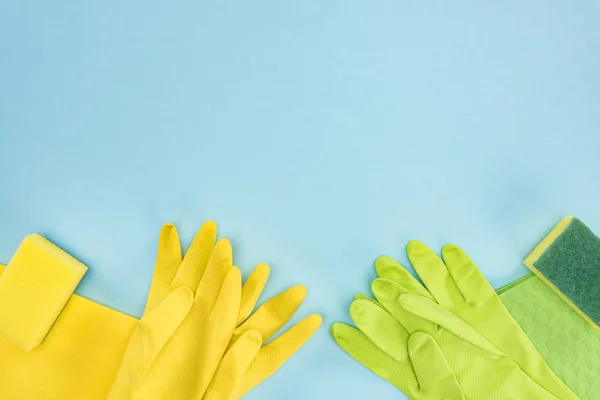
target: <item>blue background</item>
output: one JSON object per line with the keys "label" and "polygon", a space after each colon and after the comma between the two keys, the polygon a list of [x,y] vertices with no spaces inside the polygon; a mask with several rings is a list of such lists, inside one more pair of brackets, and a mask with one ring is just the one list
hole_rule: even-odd
{"label": "blue background", "polygon": [[593,1],[422,2],[357,0],[317,1],[110,1],[51,2],[4,1],[0,8],[0,261],[7,263],[25,234],[40,232],[85,262],[91,268],[76,292],[132,315],[141,315],[153,268],[156,242],[162,223],[175,222],[186,245],[204,220],[214,219],[233,243],[236,261],[247,275],[259,261],[272,264],[267,296],[301,282],[309,288],[309,297],[292,322],[316,311],[324,315],[324,328],[275,375],[246,399],[402,399],[403,395],[347,357],[330,338],[327,328],[336,320],[349,320],[347,308],[355,291],[367,291],[375,257],[386,253],[405,262],[404,244],[415,237],[436,248],[453,241],[466,249],[496,288],[526,273],[520,261],[562,216],[573,214],[600,233],[600,28],[600,3]]}

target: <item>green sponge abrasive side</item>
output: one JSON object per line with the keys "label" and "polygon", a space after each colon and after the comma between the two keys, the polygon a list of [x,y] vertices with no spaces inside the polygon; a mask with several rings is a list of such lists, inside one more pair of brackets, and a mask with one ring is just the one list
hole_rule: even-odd
{"label": "green sponge abrasive side", "polygon": [[560,222],[542,241],[523,262],[530,269],[593,327],[599,330],[600,320],[600,239],[584,224],[575,217],[567,217]]}

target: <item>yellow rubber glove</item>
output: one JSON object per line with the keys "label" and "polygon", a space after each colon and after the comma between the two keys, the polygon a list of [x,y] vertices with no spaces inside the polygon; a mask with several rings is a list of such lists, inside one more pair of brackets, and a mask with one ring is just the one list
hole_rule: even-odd
{"label": "yellow rubber glove", "polygon": [[[232,266],[231,244],[224,238],[215,245],[216,235],[216,225],[208,221],[200,230],[182,262],[180,248],[175,251],[159,252],[157,267],[159,290],[155,292],[153,283],[146,310],[130,341],[114,385],[108,400],[141,399],[202,399],[226,350],[234,331],[241,299],[241,275],[239,270]],[[174,242],[169,237],[177,232],[167,227],[161,234],[161,245],[171,246]],[[244,339],[255,342],[255,347],[261,346],[258,332],[249,332]],[[169,292],[165,295],[163,282],[170,280]]]}
{"label": "yellow rubber glove", "polygon": [[566,400],[577,399],[576,395],[554,374],[517,323],[508,312],[493,289],[470,258],[456,245],[445,245],[442,250],[443,260],[424,244],[418,241],[410,241],[407,247],[407,253],[413,267],[425,285],[427,290],[405,269],[398,263],[389,257],[380,257],[376,262],[378,277],[388,279],[400,285],[403,292],[412,293],[432,298],[440,305],[471,326],[501,352],[509,357],[533,380],[560,399]]}
{"label": "yellow rubber glove", "polygon": [[[206,384],[206,377],[214,372],[214,377],[203,399],[238,399],[270,376],[305,343],[321,324],[321,318],[316,315],[309,316],[287,332],[263,347],[260,345],[268,340],[291,318],[306,296],[306,289],[302,286],[293,287],[266,302],[249,317],[268,279],[269,267],[261,263],[253,272],[241,290],[241,298],[238,302],[239,311],[234,318],[236,329],[226,340],[230,347],[219,361],[218,369],[214,371],[216,354],[222,354],[222,341],[217,352],[207,353],[211,358],[210,366],[200,365],[204,370],[200,372],[201,378],[190,385],[184,381],[193,375],[181,370],[182,354],[196,354],[198,345],[202,348],[203,344],[195,344],[191,338],[199,342],[196,325],[185,322],[172,335],[178,339],[168,338],[158,358],[160,367],[151,368],[146,377],[140,379],[138,371],[134,379],[121,386],[126,393],[128,387],[137,386],[134,398],[138,399],[181,398],[200,399]],[[149,316],[151,324],[161,319],[155,312],[165,313],[165,320],[170,322],[160,326],[161,338],[167,336],[178,318],[177,311],[173,319],[163,311],[163,303],[182,286],[192,286],[195,282],[204,280],[207,274],[212,277],[211,269],[202,266],[208,263],[216,236],[216,226],[211,221],[202,227],[182,262],[181,248],[176,229],[170,224],[163,226],[159,243],[157,262],[143,321]],[[231,249],[228,245],[225,252],[219,249],[220,244],[229,242],[219,241],[213,252],[213,256],[222,261],[232,269],[238,270],[231,266]],[[172,385],[187,388],[172,394]],[[132,362],[131,368],[139,370],[145,367]],[[161,339],[152,351],[146,351],[152,355],[164,340]],[[202,296],[199,286],[195,296]],[[176,304],[183,308],[185,301]],[[226,336],[219,334],[219,341]],[[228,310],[228,330],[230,314]],[[176,307],[172,303],[167,307]],[[222,315],[215,312],[213,316]]]}
{"label": "yellow rubber glove", "polygon": [[[205,395],[205,399],[225,400],[238,399],[272,375],[311,337],[321,324],[321,318],[317,315],[311,315],[271,342],[261,347],[261,343],[265,343],[289,321],[306,297],[306,287],[299,285],[291,288],[269,300],[252,313],[268,280],[270,269],[266,264],[261,264],[256,267],[242,288],[240,309],[236,321],[236,328],[230,340],[230,348],[220,363],[208,390]],[[161,233],[157,262],[149,296],[146,312],[152,309],[166,297],[172,285],[174,271],[181,262],[181,246],[175,227],[166,224]],[[195,241],[185,257],[205,258],[208,250],[201,252]],[[216,227],[210,222],[206,226],[210,226],[209,243],[216,237]]]}
{"label": "yellow rubber glove", "polygon": [[[299,350],[321,325],[323,319],[318,315],[311,315],[269,343],[261,347],[248,365],[248,358],[240,356],[233,356],[229,359],[224,358],[204,400],[236,400],[243,396],[277,371],[295,352]],[[247,315],[251,312],[267,280],[269,269],[264,263],[257,267],[243,287],[242,298],[242,306],[238,320],[238,324],[231,341],[232,346],[250,347],[239,342],[248,332],[259,332],[263,343],[267,341],[291,318],[306,296],[306,288],[300,285],[291,288],[266,302],[247,319]],[[250,351],[246,351],[246,355],[250,355]],[[231,360],[238,360],[234,364]],[[239,353],[244,352],[239,348]]]}

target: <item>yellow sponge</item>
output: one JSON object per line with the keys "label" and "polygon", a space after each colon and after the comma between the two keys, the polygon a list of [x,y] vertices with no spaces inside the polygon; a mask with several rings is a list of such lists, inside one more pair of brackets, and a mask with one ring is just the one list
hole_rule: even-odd
{"label": "yellow sponge", "polygon": [[87,270],[86,266],[56,246],[39,234],[33,234],[25,237],[0,279],[0,335],[4,336],[26,351],[34,349],[41,344]]}

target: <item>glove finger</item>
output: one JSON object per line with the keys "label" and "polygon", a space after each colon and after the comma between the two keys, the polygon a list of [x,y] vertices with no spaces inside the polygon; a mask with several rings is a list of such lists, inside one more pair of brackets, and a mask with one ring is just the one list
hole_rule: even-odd
{"label": "glove finger", "polygon": [[318,315],[311,315],[303,320],[299,323],[270,343],[262,347],[255,358],[250,365],[245,375],[240,397],[244,396],[248,392],[275,373],[295,352],[299,350],[318,329],[322,322],[322,318]]}
{"label": "glove finger", "polygon": [[171,285],[182,261],[182,255],[180,242],[176,228],[171,224],[165,224],[161,230],[158,247],[157,257],[151,285],[144,313],[144,315],[157,306],[169,294]]}
{"label": "glove finger", "polygon": [[265,264],[259,264],[254,270],[242,288],[242,295],[239,315],[236,324],[238,326],[242,324],[248,317],[251,313],[255,306],[267,282],[270,272],[269,266]]}
{"label": "glove finger", "polygon": [[[223,285],[225,277],[232,267],[232,250],[231,243],[226,239],[220,239],[215,246],[213,250],[205,270],[196,291],[196,301],[200,301],[204,309],[209,311],[213,309]],[[238,310],[236,313],[236,321],[239,311],[239,301],[238,303]],[[241,293],[241,281],[239,289]]]}
{"label": "glove finger", "polygon": [[414,374],[412,366],[409,361],[401,362],[394,360],[368,339],[359,329],[340,323],[335,323],[331,329],[331,333],[335,341],[342,349],[359,363],[380,377],[392,384],[406,395],[412,398],[418,391],[418,383]]}
{"label": "glove finger", "polygon": [[497,349],[486,339],[473,328],[461,319],[435,302],[422,296],[411,294],[405,294],[400,296],[399,303],[405,310],[419,318],[429,321],[434,325],[421,330],[425,332],[432,333],[436,331],[438,327],[442,327],[468,342],[479,348],[499,356],[503,354]]}
{"label": "glove finger", "polygon": [[395,318],[374,302],[363,300],[355,300],[350,307],[350,314],[355,324],[373,343],[396,361],[408,361],[407,344],[409,336],[408,332],[398,323]]}
{"label": "glove finger", "polygon": [[408,292],[419,294],[425,296],[431,296],[427,289],[407,270],[393,258],[386,256],[380,256],[375,263],[375,267],[379,278],[384,278],[389,279],[405,287]]}
{"label": "glove finger", "polygon": [[212,381],[203,400],[237,400],[242,386],[245,374],[249,366],[259,351],[262,344],[262,339],[259,332],[254,330],[250,330],[240,337],[227,352],[219,365]]}
{"label": "glove finger", "polygon": [[420,330],[430,329],[430,322],[421,318],[417,317],[412,313],[407,311],[398,301],[401,296],[410,292],[405,289],[402,285],[388,279],[378,278],[373,281],[372,286],[372,290],[379,304],[391,315],[410,333]]}
{"label": "glove finger", "polygon": [[356,293],[354,297],[354,300],[362,300],[369,301],[379,306],[381,306],[377,301],[367,296],[360,293]]}
{"label": "glove finger", "polygon": [[424,395],[436,398],[452,400],[464,400],[464,396],[455,375],[435,340],[428,334],[421,332],[415,332],[408,340],[408,351],[419,386]]}
{"label": "glove finger", "polygon": [[442,248],[442,256],[449,272],[465,300],[470,304],[475,304],[485,302],[491,297],[496,295],[494,290],[468,255],[459,247],[455,245],[447,245]]}
{"label": "glove finger", "polygon": [[214,248],[217,234],[217,225],[212,221],[207,221],[202,225],[185,255],[182,262],[172,283],[172,287],[186,286],[195,291],[204,273]]}
{"label": "glove finger", "polygon": [[216,370],[227,349],[232,334],[235,328],[236,319],[239,312],[239,307],[241,295],[241,274],[238,268],[231,267],[224,280],[212,311],[204,317],[198,320],[202,325],[199,330],[198,340],[201,340],[200,347],[197,355],[198,360],[202,360],[202,367],[198,372],[197,385],[198,389],[198,393],[204,393],[213,377]]}
{"label": "glove finger", "polygon": [[231,340],[234,341],[245,332],[251,329],[259,331],[264,342],[268,341],[293,315],[305,299],[307,292],[306,287],[299,285],[289,289],[267,301],[257,310],[240,326],[235,331]]}
{"label": "glove finger", "polygon": [[439,304],[448,306],[465,301],[462,295],[448,271],[444,263],[434,251],[421,242],[415,240],[408,242],[407,249],[407,254],[415,270],[431,294]]}

